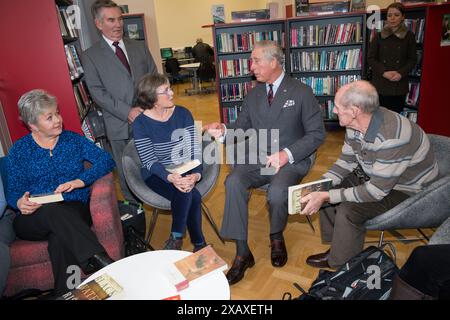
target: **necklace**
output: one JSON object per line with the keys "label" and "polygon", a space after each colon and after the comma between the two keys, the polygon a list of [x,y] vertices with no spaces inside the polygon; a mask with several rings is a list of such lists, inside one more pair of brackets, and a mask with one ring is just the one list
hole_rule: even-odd
{"label": "necklace", "polygon": [[45,143],[41,140],[39,136],[35,135],[32,132],[32,135],[35,141],[41,148],[50,150],[49,151],[49,156],[52,157],[53,157],[53,150],[58,141],[58,136],[50,145],[49,143]]}

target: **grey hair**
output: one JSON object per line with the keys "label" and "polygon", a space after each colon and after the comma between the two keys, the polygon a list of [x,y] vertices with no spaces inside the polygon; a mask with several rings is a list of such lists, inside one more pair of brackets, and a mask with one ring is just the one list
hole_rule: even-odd
{"label": "grey hair", "polygon": [[276,41],[266,40],[261,40],[263,41],[256,42],[254,46],[254,48],[262,48],[265,59],[269,60],[276,59],[281,66],[283,66],[285,58],[282,50],[278,43]]}
{"label": "grey hair", "polygon": [[41,114],[50,107],[57,105],[57,99],[56,97],[41,89],[37,89],[24,93],[20,98],[18,102],[19,113],[22,120],[25,124],[36,124],[39,115]]}
{"label": "grey hair", "polygon": [[94,2],[91,7],[91,11],[94,18],[95,19],[99,20],[102,18],[101,13],[101,9],[104,8],[116,8],[116,7],[120,9],[120,8],[114,1],[108,0],[98,0]]}
{"label": "grey hair", "polygon": [[379,107],[379,97],[377,92],[374,86],[367,81],[361,80],[360,81],[356,81],[347,85],[347,89],[343,93],[340,100],[341,104],[345,107],[355,106],[359,107],[363,113],[373,114]]}

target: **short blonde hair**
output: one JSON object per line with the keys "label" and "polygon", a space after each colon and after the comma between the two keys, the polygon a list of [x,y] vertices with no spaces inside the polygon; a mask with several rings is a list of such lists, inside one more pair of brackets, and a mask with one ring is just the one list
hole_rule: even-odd
{"label": "short blonde hair", "polygon": [[25,93],[21,96],[18,102],[19,113],[22,120],[26,125],[31,124],[36,124],[39,115],[49,108],[57,105],[57,98],[44,90],[40,89],[35,89]]}

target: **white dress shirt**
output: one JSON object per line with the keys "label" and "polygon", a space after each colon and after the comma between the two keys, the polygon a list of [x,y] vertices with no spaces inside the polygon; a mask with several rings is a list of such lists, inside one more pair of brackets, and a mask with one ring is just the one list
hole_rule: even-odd
{"label": "white dress shirt", "polygon": [[[102,35],[104,39],[108,44],[115,54],[116,51],[116,47],[112,44],[116,41],[113,41],[109,39],[103,35]],[[128,57],[126,49],[122,38],[119,42],[119,47],[121,48],[125,55],[127,59],[127,60],[129,64],[129,57]]]}

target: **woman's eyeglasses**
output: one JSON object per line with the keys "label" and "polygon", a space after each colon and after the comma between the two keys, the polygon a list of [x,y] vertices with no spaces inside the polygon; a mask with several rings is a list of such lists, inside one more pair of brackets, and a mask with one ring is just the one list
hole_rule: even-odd
{"label": "woman's eyeglasses", "polygon": [[164,91],[160,92],[157,92],[158,95],[169,95],[169,92],[172,92],[173,94],[173,91],[171,87],[166,88]]}

